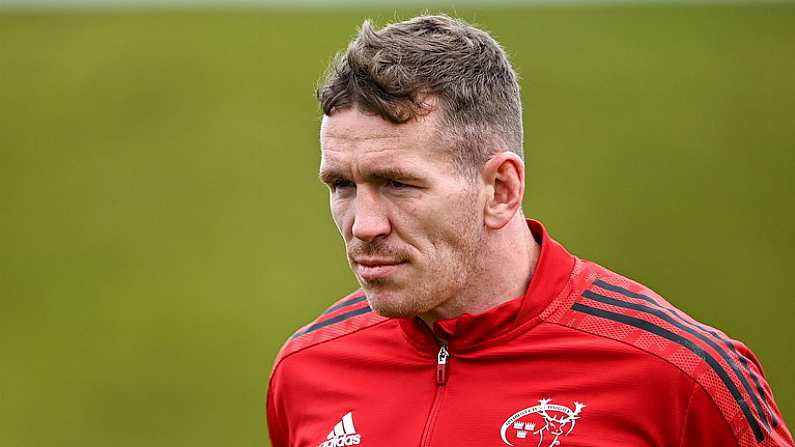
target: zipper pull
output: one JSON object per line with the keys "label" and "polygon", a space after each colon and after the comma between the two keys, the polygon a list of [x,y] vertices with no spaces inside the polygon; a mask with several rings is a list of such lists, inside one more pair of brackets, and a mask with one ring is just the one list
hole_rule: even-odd
{"label": "zipper pull", "polygon": [[437,384],[441,386],[445,385],[447,381],[447,363],[450,356],[446,344],[442,344],[438,353],[437,360],[437,375],[436,373]]}

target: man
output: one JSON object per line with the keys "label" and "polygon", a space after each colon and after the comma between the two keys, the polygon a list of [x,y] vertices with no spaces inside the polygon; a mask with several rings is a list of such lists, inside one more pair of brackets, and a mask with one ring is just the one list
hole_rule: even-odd
{"label": "man", "polygon": [[315,321],[294,334],[279,353],[271,378],[266,405],[271,439],[274,447],[397,446],[788,446],[794,445],[755,356],[742,344],[689,318],[646,287],[569,253],[536,221],[526,220],[521,209],[525,172],[522,154],[521,105],[517,78],[501,48],[488,34],[461,21],[441,16],[422,16],[375,31],[367,22],[345,52],[337,58],[318,94],[324,114],[321,129],[321,180],[329,187],[332,216],[345,241],[349,263],[362,289],[335,303]]}

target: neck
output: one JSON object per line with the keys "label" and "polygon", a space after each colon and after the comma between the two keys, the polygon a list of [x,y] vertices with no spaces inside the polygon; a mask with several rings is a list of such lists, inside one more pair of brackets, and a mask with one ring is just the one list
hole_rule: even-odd
{"label": "neck", "polygon": [[505,227],[488,233],[484,251],[477,264],[482,268],[472,275],[461,291],[456,295],[430,311],[418,316],[430,326],[437,320],[454,318],[463,314],[478,314],[523,295],[527,289],[540,252],[540,248],[521,214],[517,214]]}

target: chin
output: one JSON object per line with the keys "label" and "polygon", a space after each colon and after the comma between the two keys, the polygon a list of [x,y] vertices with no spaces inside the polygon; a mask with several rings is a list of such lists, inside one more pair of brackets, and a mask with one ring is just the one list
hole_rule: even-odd
{"label": "chin", "polygon": [[417,313],[408,313],[401,309],[396,309],[390,306],[384,307],[376,307],[370,306],[373,308],[373,312],[381,316],[388,318],[411,318],[417,315]]}
{"label": "chin", "polygon": [[390,318],[402,318],[413,317],[425,312],[414,299],[410,298],[411,294],[388,292],[381,290],[375,290],[369,287],[363,287],[370,306],[374,312],[382,316]]}

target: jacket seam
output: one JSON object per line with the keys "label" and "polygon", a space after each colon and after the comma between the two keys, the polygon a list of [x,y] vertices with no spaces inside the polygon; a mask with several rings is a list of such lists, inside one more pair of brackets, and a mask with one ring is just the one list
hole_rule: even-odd
{"label": "jacket seam", "polygon": [[[317,346],[319,346],[332,341],[338,340],[347,336],[366,330],[394,320],[388,318],[374,323],[337,336],[332,338],[308,345],[282,356],[277,363],[274,364],[272,369],[274,373],[281,363],[294,355]],[[274,374],[272,372],[271,377],[271,381]]]}
{"label": "jacket seam", "polygon": [[667,364],[675,368],[692,381],[698,384],[697,380],[681,367],[667,359],[649,351],[622,340],[618,340],[608,336],[591,332],[578,328],[573,327],[563,323],[545,320],[543,323],[555,325],[579,332],[585,334],[609,340],[629,347],[636,351],[652,356],[661,360]]}
{"label": "jacket seam", "polygon": [[722,420],[734,437],[738,446],[740,446],[742,438],[750,428],[747,424],[738,432],[735,431],[720,409],[712,396],[698,381],[693,381],[695,382],[684,418],[683,419],[679,447],[683,447],[685,441],[684,437],[685,433],[685,426],[696,392],[700,387],[707,395],[715,410],[720,415]]}
{"label": "jacket seam", "polygon": [[695,380],[692,388],[686,409],[684,413],[680,427],[680,440],[678,444],[680,447],[684,446],[683,445],[685,434],[685,429],[687,422],[689,414],[698,386],[698,382]]}

